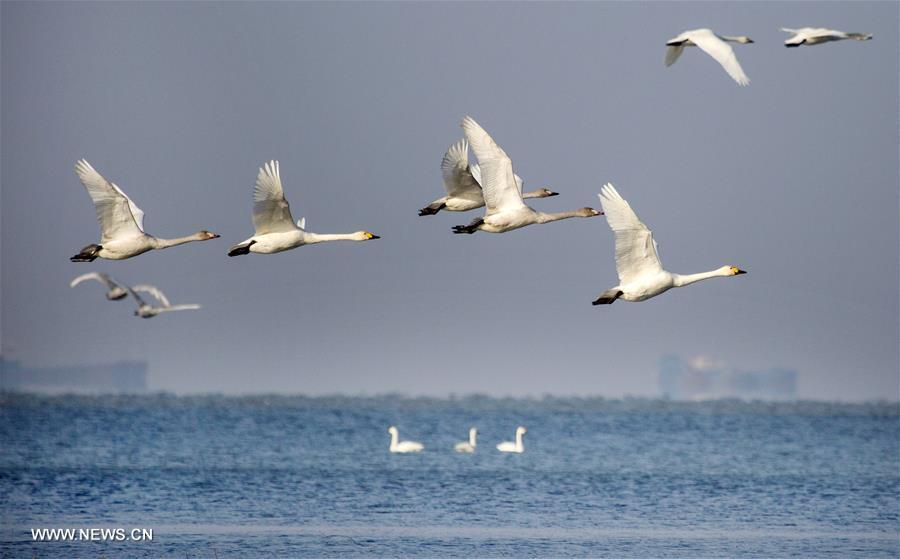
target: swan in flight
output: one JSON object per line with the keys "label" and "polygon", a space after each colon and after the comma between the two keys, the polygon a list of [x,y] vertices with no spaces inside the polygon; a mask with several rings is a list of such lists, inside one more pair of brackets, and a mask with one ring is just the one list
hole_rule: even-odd
{"label": "swan in flight", "polygon": [[391,453],[406,453],[419,452],[423,450],[424,446],[420,443],[412,441],[399,441],[398,429],[394,426],[390,426],[388,432],[391,436],[391,441],[389,449]]}
{"label": "swan in flight", "polygon": [[87,190],[94,204],[101,231],[100,243],[86,246],[77,254],[69,259],[74,262],[90,262],[98,257],[106,259],[117,260],[130,258],[151,250],[163,249],[194,241],[202,241],[218,238],[218,234],[203,230],[188,236],[172,239],[158,238],[145,233],[143,224],[144,212],[115,184],[107,180],[94,169],[85,159],[76,162],[75,170],[80,180]]}
{"label": "swan in flight", "polygon": [[666,67],[675,63],[681,54],[685,46],[697,46],[717,61],[739,85],[744,86],[749,84],[750,80],[741,67],[731,47],[727,42],[731,42],[743,44],[753,43],[753,40],[745,36],[734,37],[717,35],[709,29],[699,29],[684,32],[666,43],[668,47],[665,60]]}
{"label": "swan in flight", "polygon": [[119,300],[125,298],[128,294],[127,289],[119,284],[108,275],[104,273],[92,272],[78,276],[70,282],[70,287],[73,288],[85,280],[92,279],[101,283],[108,289],[105,295],[108,300]]}
{"label": "swan in flight", "polygon": [[524,453],[523,436],[527,431],[524,427],[520,426],[516,428],[515,438],[515,442],[507,441],[499,443],[496,447],[498,451],[506,453]]}
{"label": "swan in flight", "polygon": [[476,448],[476,444],[477,430],[474,426],[469,429],[469,440],[467,441],[459,442],[455,444],[454,449],[456,452],[467,453],[471,453],[475,452]]}
{"label": "swan in flight", "polygon": [[[134,314],[143,318],[151,318],[161,313],[165,312],[185,310],[196,310],[202,307],[198,304],[193,304],[171,305],[166,296],[158,289],[151,285],[141,284],[129,288],[131,295],[137,302],[139,306]],[[147,303],[136,292],[143,292],[148,293],[154,297],[160,304],[159,306],[154,306]]]}
{"label": "swan in flight", "polygon": [[[419,211],[419,216],[433,215],[444,209],[457,212],[472,210],[484,206],[484,199],[480,179],[480,169],[478,165],[470,165],[468,159],[468,143],[464,138],[450,146],[442,160],[441,167],[444,186],[448,194],[438,199]],[[559,194],[546,188],[523,193],[521,198],[525,199],[550,197]],[[523,187],[523,180],[517,175],[513,175],[520,193]]]}
{"label": "swan in flight", "polygon": [[472,221],[469,225],[453,226],[453,232],[459,234],[471,234],[478,230],[494,233],[502,233],[533,224],[541,224],[573,217],[592,217],[603,213],[587,207],[572,211],[556,213],[537,212],[524,204],[522,195],[516,182],[511,160],[480,125],[471,116],[467,116],[460,122],[466,137],[474,152],[480,166],[481,180],[486,209],[485,215]]}
{"label": "swan in flight", "polygon": [[860,41],[872,40],[874,34],[868,33],[849,33],[830,29],[805,27],[797,29],[783,28],[781,30],[788,33],[792,33],[794,35],[788,39],[784,43],[786,47],[798,47],[801,45],[814,45],[828,42],[852,39]]}
{"label": "swan in flight", "polygon": [[280,176],[279,163],[273,160],[265,164],[259,171],[253,195],[254,202],[252,215],[255,232],[253,236],[230,248],[228,256],[246,255],[251,252],[268,254],[280,252],[311,244],[336,240],[364,241],[381,238],[365,230],[349,234],[318,234],[305,231],[305,218],[295,224],[292,217],[289,204],[284,195]]}
{"label": "swan in flight", "polygon": [[658,295],[674,287],[680,287],[713,277],[727,277],[747,273],[734,266],[725,266],[709,272],[687,275],[676,274],[663,270],[658,256],[656,243],[649,228],[640,221],[628,203],[621,197],[611,183],[603,186],[599,195],[609,225],[615,235],[615,255],[617,272],[619,277],[620,284],[605,291],[594,301],[592,305],[610,304],[619,298],[629,301],[642,301]]}

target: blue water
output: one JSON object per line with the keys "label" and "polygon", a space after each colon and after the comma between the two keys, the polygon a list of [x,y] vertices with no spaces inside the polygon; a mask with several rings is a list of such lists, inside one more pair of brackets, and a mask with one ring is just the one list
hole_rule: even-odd
{"label": "blue water", "polygon": [[[3,557],[375,557],[380,556],[477,557],[900,557],[900,407],[895,404],[779,404],[720,402],[680,404],[646,400],[559,399],[522,400],[477,398],[458,399],[254,397],[49,397],[1,395],[0,400],[0,543]],[[33,542],[29,528],[151,528],[151,542]],[[387,427],[396,424],[402,437],[424,442],[426,450],[418,455],[389,455]],[[493,449],[498,441],[511,439],[518,424],[528,427],[523,455],[502,455]],[[473,455],[459,455],[451,450],[473,424],[480,428],[479,450]]]}

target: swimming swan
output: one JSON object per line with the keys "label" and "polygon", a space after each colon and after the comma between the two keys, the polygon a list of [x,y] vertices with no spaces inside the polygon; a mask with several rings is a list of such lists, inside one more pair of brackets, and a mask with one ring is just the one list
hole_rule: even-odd
{"label": "swimming swan", "polygon": [[725,266],[709,272],[687,275],[674,274],[662,269],[657,250],[657,246],[650,229],[640,221],[628,203],[619,194],[610,183],[603,186],[599,195],[602,206],[607,216],[607,221],[615,236],[615,257],[620,284],[604,292],[594,301],[592,305],[610,304],[619,298],[629,301],[642,301],[658,295],[674,287],[680,287],[713,277],[727,277],[747,273],[734,266]]}
{"label": "swimming swan", "polygon": [[96,280],[107,287],[107,291],[105,295],[108,300],[120,300],[124,298],[128,295],[128,291],[109,276],[107,274],[95,272],[91,272],[79,276],[73,279],[70,283],[70,287],[73,288],[83,281],[90,279]]}
{"label": "swimming swan", "polygon": [[474,426],[469,429],[469,440],[467,441],[459,442],[455,444],[454,449],[456,452],[467,453],[471,453],[475,452],[476,448],[476,444],[477,430]]}
{"label": "swimming swan", "polygon": [[253,236],[230,248],[227,254],[232,257],[247,254],[251,252],[267,254],[276,253],[310,244],[339,240],[364,241],[381,238],[365,230],[349,234],[318,234],[305,231],[305,218],[295,225],[288,202],[284,196],[278,162],[273,160],[265,164],[259,171],[254,191],[253,218],[255,232]]}
{"label": "swimming swan", "polygon": [[506,453],[524,453],[523,436],[527,431],[524,427],[520,426],[516,428],[515,442],[507,441],[499,443],[496,447],[498,451]]}
{"label": "swimming swan", "polygon": [[93,168],[85,159],[76,162],[75,170],[80,180],[87,190],[94,204],[101,231],[100,243],[86,246],[77,254],[69,259],[74,262],[90,262],[98,257],[106,259],[117,260],[126,259],[151,250],[159,250],[194,241],[202,241],[218,238],[218,234],[203,230],[188,236],[172,239],[158,238],[145,233],[143,223],[144,213],[118,186],[108,181]]}
{"label": "swimming swan", "polygon": [[782,31],[794,34],[784,42],[785,47],[798,47],[801,45],[815,45],[827,42],[837,41],[851,39],[862,41],[871,40],[874,34],[868,33],[850,33],[822,28],[814,28],[806,27],[797,29],[785,28],[781,28]]}
{"label": "swimming swan", "polygon": [[[143,318],[151,318],[161,313],[165,312],[185,310],[196,310],[201,308],[200,304],[193,304],[171,305],[166,296],[158,289],[151,285],[141,284],[129,288],[131,295],[137,302],[139,306],[134,314]],[[144,292],[148,293],[158,300],[160,304],[159,306],[153,306],[144,301],[136,292]]]}
{"label": "swimming swan", "polygon": [[732,37],[726,36],[719,36],[709,29],[699,29],[684,32],[666,43],[668,47],[665,60],[666,67],[675,63],[681,54],[685,46],[697,46],[717,61],[736,82],[743,87],[751,82],[739,64],[732,48],[727,42],[733,42],[743,44],[753,43],[753,40],[745,36]]}
{"label": "swimming swan", "polygon": [[469,116],[462,120],[461,125],[479,163],[482,176],[481,182],[486,208],[485,215],[472,221],[469,225],[463,225],[452,227],[453,232],[459,234],[471,234],[478,230],[494,233],[502,233],[533,224],[541,224],[573,217],[592,217],[603,213],[587,207],[572,211],[556,213],[537,212],[525,205],[520,191],[515,180],[511,160],[480,125]]}
{"label": "swimming swan", "polygon": [[[461,139],[450,147],[443,157],[441,165],[444,185],[447,195],[438,199],[419,211],[419,216],[433,215],[444,209],[448,211],[467,211],[484,206],[484,199],[480,179],[480,170],[477,164],[470,165],[468,159],[468,145],[465,139]],[[550,197],[559,194],[546,188],[542,188],[537,190],[521,194],[524,199]],[[521,193],[523,186],[523,180],[516,174],[514,178]]]}
{"label": "swimming swan", "polygon": [[398,431],[395,426],[391,426],[388,430],[391,436],[391,441],[389,449],[391,453],[406,453],[419,452],[423,450],[424,446],[420,443],[412,441],[398,441]]}

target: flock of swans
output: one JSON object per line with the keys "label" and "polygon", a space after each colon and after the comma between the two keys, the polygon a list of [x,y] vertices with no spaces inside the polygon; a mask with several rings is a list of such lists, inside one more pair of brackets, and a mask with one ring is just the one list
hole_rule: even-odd
{"label": "flock of swans", "polygon": [[[418,442],[405,440],[403,441],[399,440],[399,432],[395,426],[390,426],[388,429],[391,439],[389,450],[392,453],[410,453],[421,452],[425,448],[423,444]],[[520,454],[524,452],[523,437],[527,431],[524,427],[520,426],[516,429],[514,441],[505,441],[496,445],[496,449],[500,452],[505,453],[513,453]],[[454,446],[454,451],[460,453],[474,453],[477,448],[477,428],[472,426],[469,430],[469,436],[467,441],[458,442]]]}
{"label": "flock of swans", "polygon": [[[196,310],[202,307],[198,304],[189,304],[171,305],[168,299],[163,292],[154,286],[147,284],[141,284],[129,286],[116,281],[105,273],[91,272],[75,277],[70,283],[70,287],[74,288],[85,280],[94,280],[107,287],[106,298],[111,301],[122,300],[130,294],[139,307],[134,311],[134,315],[143,318],[151,318],[165,312],[185,310]],[[138,292],[148,293],[156,299],[159,305],[151,305],[138,295]]]}

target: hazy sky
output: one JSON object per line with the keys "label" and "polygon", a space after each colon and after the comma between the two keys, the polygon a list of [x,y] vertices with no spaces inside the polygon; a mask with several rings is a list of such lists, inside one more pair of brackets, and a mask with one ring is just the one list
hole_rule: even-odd
{"label": "hazy sky", "polygon": [[[742,369],[793,368],[800,372],[800,396],[831,399],[898,398],[898,120],[898,3],[427,3],[226,3],[2,3],[2,352],[34,366],[147,358],[151,388],[180,392],[445,393],[656,395],[658,361],[663,354],[708,355]],[[479,212],[418,217],[416,211],[442,194],[439,164],[446,147],[461,136],[459,120],[472,114],[510,155],[527,189],[549,186],[562,195],[531,204],[547,212],[597,205],[600,185],[610,180],[654,231],[666,269],[689,274],[733,263],[751,272],[743,277],[712,280],[644,302],[591,307],[593,298],[616,283],[612,234],[603,218],[569,220],[498,235],[453,236],[450,226],[467,223]],[[81,156],[125,190],[146,213],[147,232],[169,238],[208,228],[223,237],[116,262],[72,263],[67,258],[100,238],[92,206],[72,167]],[[252,235],[250,194],[260,164],[279,158],[284,188],[296,218],[306,216],[309,230],[326,233],[371,230],[383,239],[364,243],[332,243],[276,254],[226,258],[227,247]],[[155,283],[175,302],[200,302],[204,309],[143,320],[132,316],[132,301],[107,302],[96,284],[69,289],[70,278],[95,269],[129,283]],[[665,40],[699,26],[757,41],[734,49],[752,84],[742,89],[709,57],[692,48],[671,68],[664,67]],[[780,27],[820,26],[874,33],[875,39],[785,50]]]}

